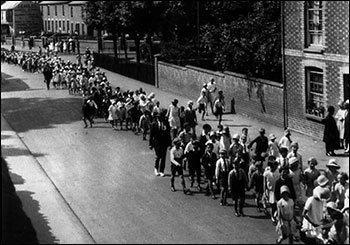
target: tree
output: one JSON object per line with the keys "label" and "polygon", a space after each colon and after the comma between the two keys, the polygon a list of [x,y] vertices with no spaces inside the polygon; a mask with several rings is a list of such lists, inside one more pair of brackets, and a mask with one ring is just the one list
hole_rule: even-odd
{"label": "tree", "polygon": [[[280,5],[278,1],[246,1],[235,3],[237,1],[227,2],[218,1],[222,4],[217,6],[217,2],[207,2],[207,9],[211,9],[211,20],[203,27],[202,46],[207,54],[213,56],[218,67],[223,70],[229,70],[245,74],[251,76],[265,78],[279,81],[280,77],[281,62],[280,45]],[[228,11],[232,17],[232,19],[225,17]]]}
{"label": "tree", "polygon": [[84,14],[83,17],[84,22],[89,26],[97,30],[98,34],[98,43],[99,41],[98,49],[98,53],[100,53],[101,45],[101,33],[103,29],[103,13],[102,2],[100,1],[87,1],[87,2],[83,7]]}

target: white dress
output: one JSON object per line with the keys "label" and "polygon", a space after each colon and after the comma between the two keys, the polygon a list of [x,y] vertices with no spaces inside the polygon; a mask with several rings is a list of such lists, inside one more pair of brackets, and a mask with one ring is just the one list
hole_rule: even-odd
{"label": "white dress", "polygon": [[339,109],[335,115],[335,118],[337,122],[337,125],[339,133],[340,139],[342,139],[344,138],[345,122],[346,110],[342,109]]}
{"label": "white dress", "polygon": [[177,129],[181,128],[181,126],[179,114],[179,107],[176,107],[172,105],[170,105],[169,108],[169,114],[168,112],[169,117],[168,119],[170,127],[173,128],[177,128]]}

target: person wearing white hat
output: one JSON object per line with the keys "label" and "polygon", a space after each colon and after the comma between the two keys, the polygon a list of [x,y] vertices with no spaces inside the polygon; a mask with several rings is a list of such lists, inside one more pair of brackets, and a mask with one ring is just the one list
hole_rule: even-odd
{"label": "person wearing white hat", "polygon": [[214,108],[213,110],[214,103],[214,99],[216,90],[217,90],[215,81],[213,77],[211,77],[209,82],[207,84],[208,95],[207,100],[208,98],[208,103],[206,104],[210,104],[211,110],[214,115]]}
{"label": "person wearing white hat", "polygon": [[276,138],[275,134],[271,134],[269,135],[268,150],[268,156],[274,156],[276,159],[280,156],[279,151],[278,143],[276,142]]}
{"label": "person wearing white hat", "polygon": [[295,204],[301,209],[302,209],[306,198],[305,195],[304,189],[304,185],[302,185],[303,179],[302,171],[301,170],[299,166],[299,160],[295,157],[291,157],[289,160],[289,164],[290,174],[293,184],[294,190],[296,195]]}
{"label": "person wearing white hat", "polygon": [[296,157],[298,159],[299,165],[300,170],[303,172],[303,166],[302,155],[298,152],[299,146],[299,145],[296,141],[292,142],[291,147],[291,152],[288,153],[287,158],[289,159],[293,157]]}
{"label": "person wearing white hat", "polygon": [[229,162],[227,158],[227,154],[226,150],[222,149],[219,152],[219,158],[216,163],[215,174],[216,183],[219,188],[220,188],[221,198],[220,205],[223,206],[227,205],[228,184],[228,176],[231,169]]}
{"label": "person wearing white hat", "polygon": [[338,103],[339,108],[336,113],[334,117],[337,123],[337,125],[339,133],[340,144],[340,148],[344,148],[345,144],[344,139],[345,119],[346,113],[347,111],[344,106],[344,101],[340,100]]}
{"label": "person wearing white hat", "polygon": [[291,145],[293,141],[292,141],[290,137],[291,137],[291,133],[289,129],[287,129],[284,131],[284,135],[280,140],[278,146],[279,144],[279,148],[284,147],[286,147],[288,150],[289,153],[291,150]]}
{"label": "person wearing white hat", "polygon": [[207,90],[204,86],[203,89],[202,88],[199,98],[198,96],[196,103],[197,101],[197,105],[198,111],[201,115],[202,113],[202,121],[205,121],[205,117],[207,104],[206,92]]}
{"label": "person wearing white hat", "polygon": [[239,142],[240,137],[238,134],[234,134],[232,137],[232,143],[229,148],[228,154],[230,159],[230,161],[231,167],[234,163],[234,161],[236,161],[241,158],[243,152],[243,148],[241,144]]}
{"label": "person wearing white hat", "polygon": [[330,192],[328,188],[315,188],[313,191],[313,196],[309,197],[306,202],[304,207],[303,214],[303,222],[301,232],[303,234],[305,234],[306,238],[311,239],[316,239],[321,233],[321,228],[323,216],[324,207],[325,203],[324,200],[328,199],[330,195]]}
{"label": "person wearing white hat", "polygon": [[327,170],[325,171],[325,175],[329,181],[328,185],[332,193],[334,190],[335,185],[338,181],[338,179],[337,178],[339,173],[341,172],[337,171],[341,168],[337,163],[336,159],[330,159],[328,163],[326,164]]}
{"label": "person wearing white hat", "polygon": [[294,202],[290,197],[290,193],[289,189],[286,185],[282,185],[280,189],[281,194],[281,198],[277,203],[277,222],[276,231],[278,232],[279,236],[277,240],[276,241],[277,244],[279,244],[284,240],[288,238],[289,240],[289,244],[293,244],[293,237],[297,230],[296,229],[296,219],[294,211]]}

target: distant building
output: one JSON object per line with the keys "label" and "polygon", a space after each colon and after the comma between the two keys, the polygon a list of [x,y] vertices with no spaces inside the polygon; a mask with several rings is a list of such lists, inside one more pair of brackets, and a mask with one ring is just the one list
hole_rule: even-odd
{"label": "distant building", "polygon": [[289,128],[310,135],[318,137],[322,137],[324,127],[320,120],[326,116],[327,106],[333,105],[337,111],[337,105],[339,101],[349,99],[349,1],[284,1],[285,29],[285,49],[287,96],[288,106],[288,120]]}
{"label": "distant building", "polygon": [[1,5],[1,23],[8,23],[16,37],[21,34],[28,35],[37,35],[41,33],[42,27],[42,18],[40,10],[39,4],[33,1],[7,1]]}
{"label": "distant building", "polygon": [[93,30],[90,30],[84,22],[83,19],[83,5],[88,1],[41,1],[40,4],[41,11],[43,16],[44,32],[49,33],[74,34],[81,36],[93,35]]}

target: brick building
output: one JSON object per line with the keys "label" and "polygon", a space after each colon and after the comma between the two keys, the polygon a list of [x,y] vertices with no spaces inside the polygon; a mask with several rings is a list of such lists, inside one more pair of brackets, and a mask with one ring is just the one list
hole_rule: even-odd
{"label": "brick building", "polygon": [[27,35],[37,35],[41,33],[42,27],[42,20],[40,11],[39,4],[34,1],[5,1],[1,6],[1,24],[8,24],[11,28],[15,36],[26,34]]}
{"label": "brick building", "polygon": [[349,1],[286,1],[284,4],[285,28],[285,58],[288,118],[288,124],[291,129],[310,135],[317,137],[322,137],[323,133],[323,125],[320,120],[326,115],[327,106],[332,105],[337,109],[337,103],[341,100],[349,99]]}
{"label": "brick building", "polygon": [[86,25],[83,20],[83,5],[88,1],[40,1],[40,6],[43,18],[44,28],[44,32],[51,33],[76,34],[80,36],[93,35],[93,32]]}

